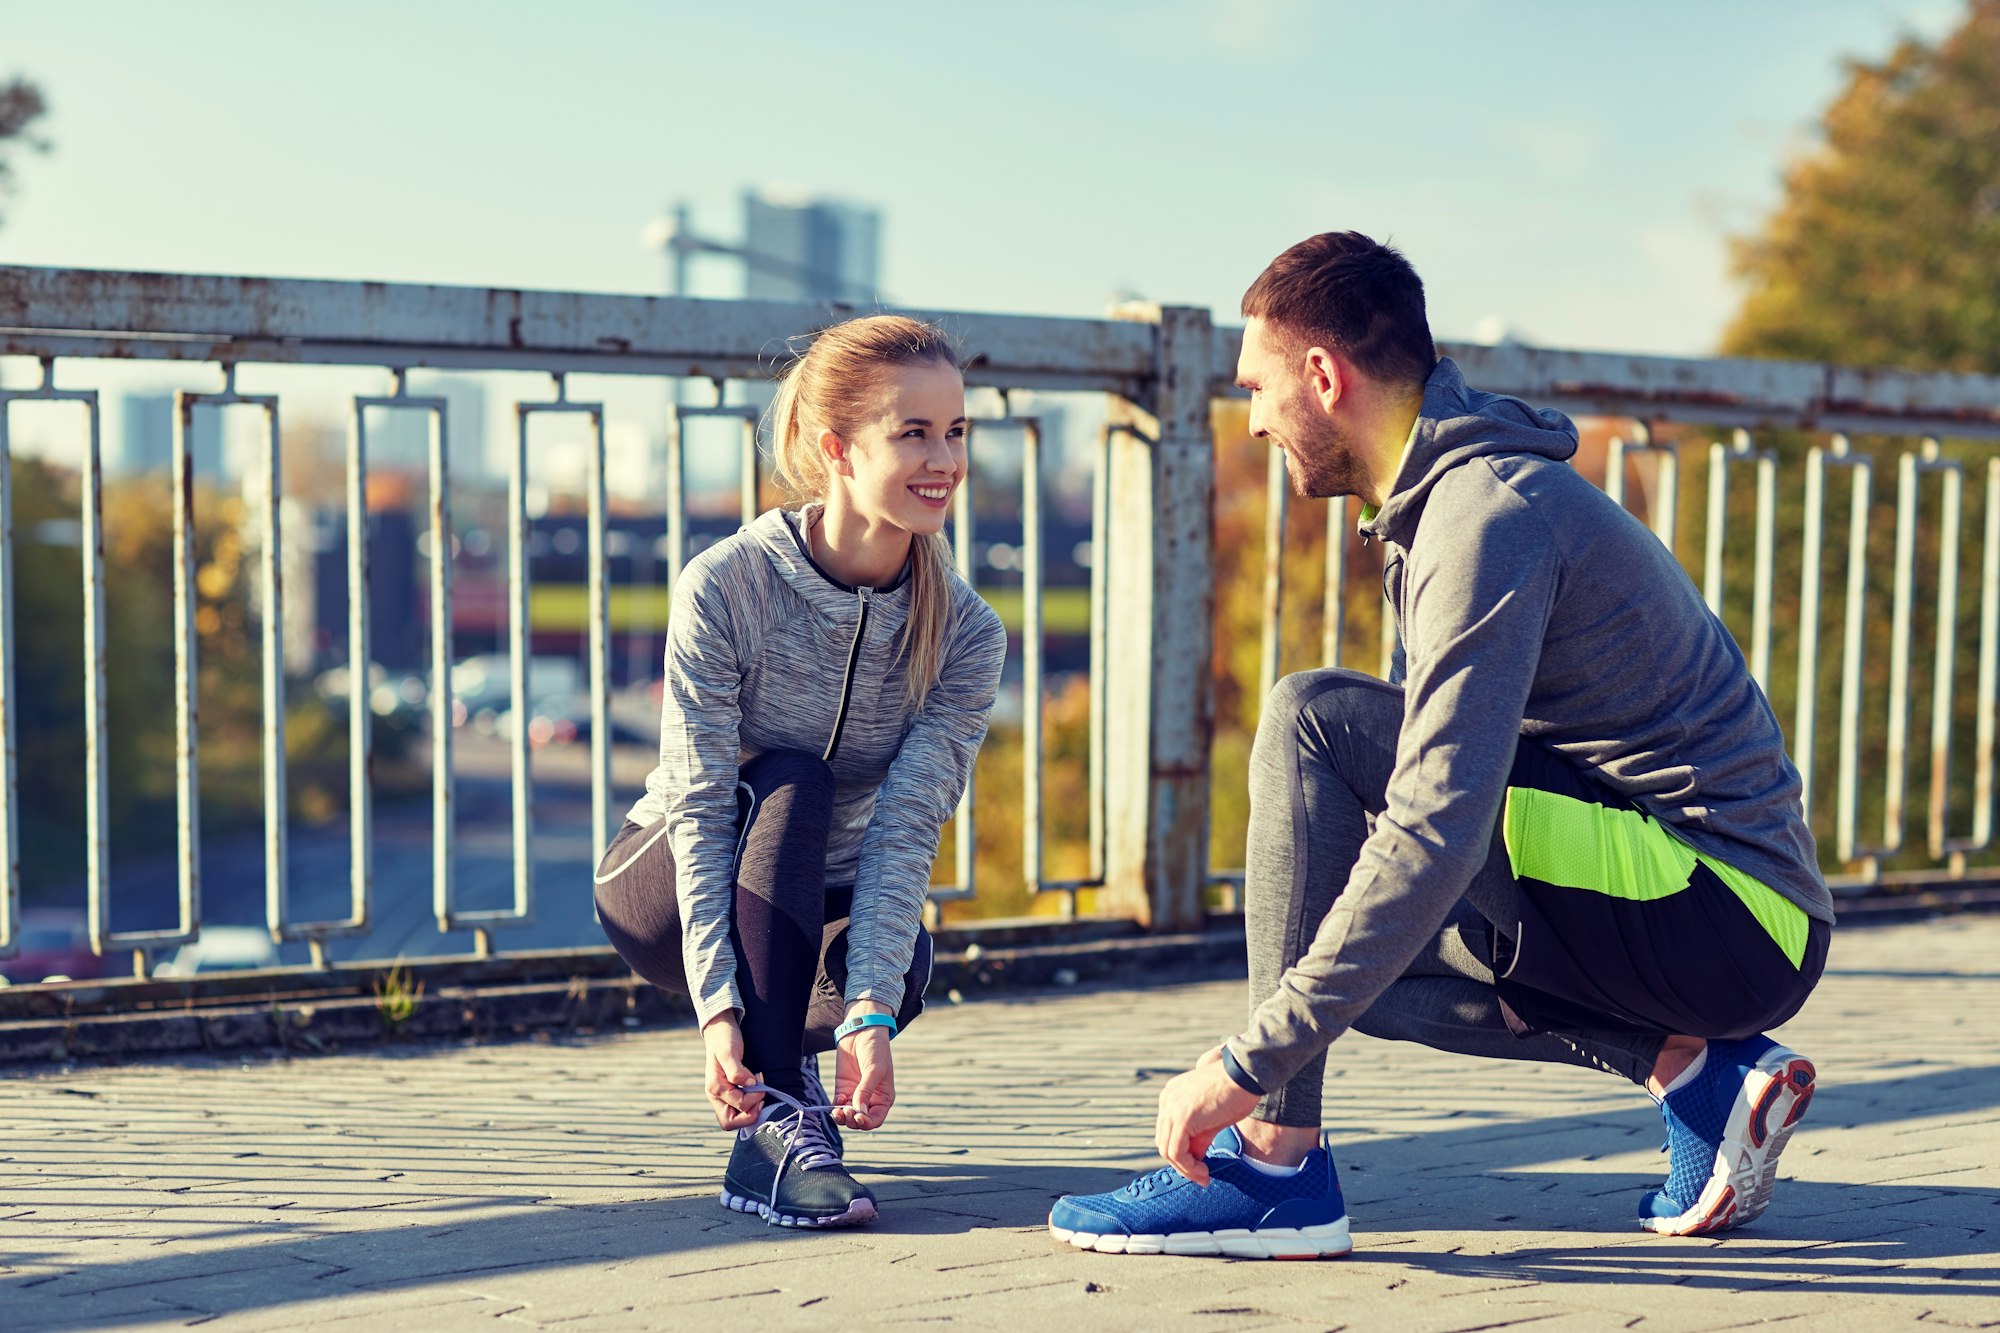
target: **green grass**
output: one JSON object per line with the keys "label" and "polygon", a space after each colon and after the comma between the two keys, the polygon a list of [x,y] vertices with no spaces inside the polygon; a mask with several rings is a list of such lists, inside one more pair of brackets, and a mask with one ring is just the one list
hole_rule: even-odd
{"label": "green grass", "polygon": [[[530,587],[530,617],[534,628],[551,632],[584,632],[588,626],[589,597],[587,585],[540,584]],[[609,618],[612,631],[632,629],[643,614],[656,631],[666,624],[671,603],[668,589],[653,585],[645,588],[613,587],[609,595]],[[1058,635],[1080,635],[1088,633],[1090,609],[1088,588],[1057,588],[1045,590],[1043,597],[1043,626],[1046,633]],[[1022,589],[1015,588],[982,589],[982,596],[999,614],[1009,633],[1020,633],[1024,601]]]}
{"label": "green grass", "polygon": [[[1087,588],[1044,589],[1042,601],[1042,618],[1044,633],[1066,635],[1088,634],[1090,611],[1089,592]],[[1009,633],[1019,634],[1021,628],[1025,598],[1022,589],[1016,588],[982,589],[982,597],[998,612]]]}

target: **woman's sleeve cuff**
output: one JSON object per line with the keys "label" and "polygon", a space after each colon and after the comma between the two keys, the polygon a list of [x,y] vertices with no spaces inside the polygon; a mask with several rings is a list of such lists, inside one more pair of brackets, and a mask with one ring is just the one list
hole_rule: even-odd
{"label": "woman's sleeve cuff", "polygon": [[905,996],[904,979],[899,976],[893,982],[853,985],[843,996],[844,1003],[850,1006],[856,1003],[869,1002],[882,1004],[892,1017],[900,1014]]}
{"label": "woman's sleeve cuff", "polygon": [[728,985],[721,990],[697,1002],[695,1006],[697,1029],[705,1027],[709,1021],[721,1014],[733,1011],[740,1023],[743,1006],[740,996],[733,985]]}

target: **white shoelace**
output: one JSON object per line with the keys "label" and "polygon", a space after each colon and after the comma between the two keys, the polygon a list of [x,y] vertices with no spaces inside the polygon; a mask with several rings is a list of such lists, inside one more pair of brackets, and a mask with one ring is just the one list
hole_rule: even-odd
{"label": "white shoelace", "polygon": [[[774,1175],[769,1204],[775,1215],[778,1191],[786,1171],[795,1163],[803,1170],[829,1165],[840,1166],[842,1161],[829,1135],[824,1117],[834,1109],[832,1104],[819,1105],[809,1104],[762,1083],[744,1086],[744,1091],[760,1092],[787,1108],[768,1117],[773,1121],[785,1120],[790,1122],[781,1128],[786,1146]],[[766,1217],[767,1222],[774,1222],[774,1217]]]}

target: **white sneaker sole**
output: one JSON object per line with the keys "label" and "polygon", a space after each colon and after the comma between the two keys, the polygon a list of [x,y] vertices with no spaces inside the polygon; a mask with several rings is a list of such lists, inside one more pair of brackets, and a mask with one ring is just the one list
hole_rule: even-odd
{"label": "white sneaker sole", "polygon": [[777,1211],[764,1201],[736,1195],[725,1187],[718,1196],[725,1207],[736,1212],[757,1214],[767,1222],[775,1225],[805,1229],[824,1229],[862,1225],[877,1220],[878,1214],[872,1199],[856,1198],[844,1213],[828,1217],[810,1217]]}
{"label": "white sneaker sole", "polygon": [[1678,1217],[1640,1219],[1643,1228],[1660,1234],[1682,1236],[1716,1232],[1746,1223],[1763,1212],[1773,1196],[1779,1158],[1814,1094],[1816,1071],[1809,1060],[1779,1045],[1764,1053],[1748,1076],[1727,1123],[1712,1174],[1695,1204]]}
{"label": "white sneaker sole", "polygon": [[1147,1235],[1115,1234],[1099,1235],[1065,1229],[1050,1223],[1051,1235],[1078,1249],[1114,1254],[1161,1254],[1242,1258],[1305,1259],[1340,1257],[1352,1251],[1348,1219],[1344,1217],[1335,1222],[1308,1228],[1232,1229],[1210,1232],[1190,1232]]}

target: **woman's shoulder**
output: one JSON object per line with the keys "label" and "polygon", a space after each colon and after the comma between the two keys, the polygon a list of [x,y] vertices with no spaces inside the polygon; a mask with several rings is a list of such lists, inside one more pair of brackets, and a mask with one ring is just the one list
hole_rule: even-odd
{"label": "woman's shoulder", "polygon": [[754,524],[739,528],[735,533],[712,544],[688,560],[682,571],[681,581],[690,593],[735,604],[747,596],[768,594],[774,582],[779,582],[765,552],[763,539]]}
{"label": "woman's shoulder", "polygon": [[687,562],[672,591],[672,613],[669,624],[669,635],[701,641],[718,635],[734,644],[739,653],[751,651],[775,620],[786,614],[784,580],[772,567],[755,527],[747,526],[701,551]]}
{"label": "woman's shoulder", "polygon": [[991,647],[997,643],[1004,651],[1006,632],[1000,616],[979,592],[954,569],[950,573],[952,620],[952,637],[965,647]]}

